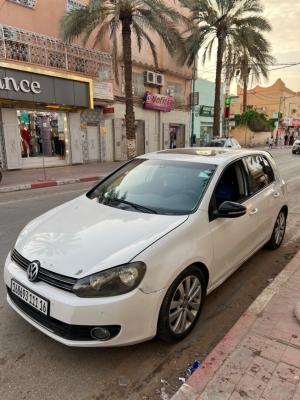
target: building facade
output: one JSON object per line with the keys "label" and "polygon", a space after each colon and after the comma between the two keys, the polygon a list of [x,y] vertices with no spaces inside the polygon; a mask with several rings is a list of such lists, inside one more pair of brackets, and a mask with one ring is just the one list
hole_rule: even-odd
{"label": "building facade", "polygon": [[[300,126],[300,93],[287,88],[284,82],[279,78],[273,85],[266,87],[257,86],[248,91],[248,109],[254,109],[265,114],[270,118],[278,119],[278,113],[282,118],[281,125],[287,128],[294,129],[292,128],[298,129]],[[243,91],[241,87],[238,87],[237,93],[240,98],[240,113],[242,113],[242,105]]]}
{"label": "building facade", "polygon": [[[196,146],[200,146],[207,145],[213,137],[214,104],[215,94],[215,83],[204,79],[197,79],[195,82],[195,98],[194,125],[194,139],[193,141]],[[222,86],[221,105],[221,119],[220,117],[221,125],[220,132],[223,132],[222,125],[223,127],[223,88]]]}
{"label": "building facade", "polygon": [[[67,45],[59,39],[60,20],[67,10],[83,6],[88,0],[4,0],[1,5],[0,24],[0,106],[1,110],[0,131],[0,155],[7,169],[31,168],[44,166],[65,165],[97,161],[125,160],[127,156],[126,146],[124,81],[121,48],[119,60],[119,85],[112,72],[111,47],[108,39],[95,46],[91,39],[84,49],[79,42]],[[191,89],[191,70],[178,65],[166,52],[161,40],[154,35],[158,55],[159,65],[156,69],[146,45],[140,54],[134,42],[133,55],[133,74],[136,123],[137,154],[173,147],[183,147],[188,144],[190,116],[189,109],[189,96]]]}

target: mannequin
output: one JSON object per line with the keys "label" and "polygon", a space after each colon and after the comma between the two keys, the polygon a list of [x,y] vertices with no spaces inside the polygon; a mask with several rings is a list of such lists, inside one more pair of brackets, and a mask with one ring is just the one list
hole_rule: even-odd
{"label": "mannequin", "polygon": [[22,138],[23,148],[25,156],[26,157],[30,157],[30,145],[31,135],[26,125],[22,123],[20,133]]}

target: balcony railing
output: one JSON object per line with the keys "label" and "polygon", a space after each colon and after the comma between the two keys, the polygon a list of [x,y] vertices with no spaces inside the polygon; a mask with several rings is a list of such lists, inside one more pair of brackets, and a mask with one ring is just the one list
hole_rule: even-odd
{"label": "balcony railing", "polygon": [[35,8],[37,1],[38,0],[9,0],[9,1],[17,4],[20,5],[31,8]]}
{"label": "balcony railing", "polygon": [[105,75],[108,79],[111,77],[112,63],[110,54],[85,48],[80,46],[67,44],[57,39],[17,28],[4,25],[0,25],[0,58],[8,60],[15,60],[36,65],[74,72],[94,77],[98,76],[100,73]]}

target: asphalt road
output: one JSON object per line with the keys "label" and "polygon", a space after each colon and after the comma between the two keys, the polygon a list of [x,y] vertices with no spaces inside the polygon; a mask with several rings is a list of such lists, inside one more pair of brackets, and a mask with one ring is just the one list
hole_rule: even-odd
{"label": "asphalt road", "polygon": [[[10,309],[6,302],[4,285],[1,278],[0,289],[0,400],[107,400],[140,399],[144,400],[169,399],[181,384],[178,378],[183,377],[188,364],[196,359],[202,360],[224,335],[258,295],[281,270],[300,247],[300,156],[293,156],[290,150],[273,150],[273,154],[278,163],[283,177],[287,180],[290,204],[290,212],[286,237],[283,247],[274,253],[263,249],[244,265],[218,289],[208,297],[200,320],[193,333],[181,343],[174,345],[168,345],[156,340],[130,347],[110,349],[72,349],[59,344],[37,331]],[[79,195],[88,188],[88,183],[63,187],[26,191],[0,195],[0,262],[2,266],[9,249],[13,246],[18,233],[27,222],[49,209]]]}

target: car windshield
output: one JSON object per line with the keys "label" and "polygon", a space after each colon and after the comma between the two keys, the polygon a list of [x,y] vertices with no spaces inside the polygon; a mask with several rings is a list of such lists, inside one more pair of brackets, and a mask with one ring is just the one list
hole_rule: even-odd
{"label": "car windshield", "polygon": [[217,166],[210,164],[188,162],[146,159],[135,159],[122,167],[106,179],[100,183],[87,194],[88,198],[108,206],[119,208],[130,211],[146,212],[150,213],[170,215],[184,215],[192,213],[196,208],[204,193]]}
{"label": "car windshield", "polygon": [[219,140],[215,140],[211,141],[210,146],[211,147],[223,147],[225,146],[225,142],[227,141],[221,139]]}

